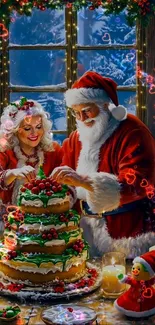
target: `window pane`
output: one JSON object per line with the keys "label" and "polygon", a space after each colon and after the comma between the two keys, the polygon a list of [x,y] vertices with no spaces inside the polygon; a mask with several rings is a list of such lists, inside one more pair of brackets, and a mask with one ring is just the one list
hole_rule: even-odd
{"label": "window pane", "polygon": [[27,45],[27,44],[31,45],[42,44],[65,44],[65,10],[51,10],[49,9],[44,11],[33,9],[31,16],[18,15],[15,11],[12,16],[12,21],[10,25],[10,44]]}
{"label": "window pane", "polygon": [[50,117],[53,123],[53,125],[52,129],[55,130],[67,130],[66,117],[66,108],[64,98],[64,94],[62,93],[30,93],[27,92],[23,93],[10,93],[10,101],[13,102],[17,100],[21,97],[25,97],[28,99],[36,100],[42,104],[46,111],[50,113]]}
{"label": "window pane", "polygon": [[118,96],[120,105],[122,105],[126,107],[129,114],[130,113],[134,115],[136,115],[136,92],[126,91],[118,91]]}
{"label": "window pane", "polygon": [[67,133],[66,135],[64,134],[53,134],[53,140],[58,142],[58,143],[62,144],[65,138],[67,138]]}
{"label": "window pane", "polygon": [[121,44],[135,44],[136,40],[136,32],[135,27],[129,27],[126,20],[126,16],[125,11],[118,15],[114,15],[104,16],[104,9],[100,7],[100,8],[96,9],[92,11],[88,9],[83,9],[78,12],[78,45],[98,45]]}
{"label": "window pane", "polygon": [[10,50],[10,81],[11,85],[32,86],[32,87],[39,86],[46,86],[62,84],[61,86],[65,86],[65,75],[66,71],[65,66],[65,50],[52,50],[54,51],[46,50]]}
{"label": "window pane", "polygon": [[84,72],[90,70],[96,71],[104,76],[109,77],[113,79],[117,82],[118,85],[130,86],[136,84],[135,67],[136,63],[136,54],[135,50],[84,50],[86,51],[81,50],[79,51],[78,52],[78,64],[80,64],[84,70]]}

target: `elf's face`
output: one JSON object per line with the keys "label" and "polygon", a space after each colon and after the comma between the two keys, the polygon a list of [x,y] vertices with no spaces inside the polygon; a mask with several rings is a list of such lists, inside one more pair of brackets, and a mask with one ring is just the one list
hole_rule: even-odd
{"label": "elf's face", "polygon": [[134,264],[131,271],[132,275],[133,278],[138,281],[144,280],[145,281],[149,280],[151,278],[149,272],[144,270],[144,268],[142,264],[138,263],[134,263]]}

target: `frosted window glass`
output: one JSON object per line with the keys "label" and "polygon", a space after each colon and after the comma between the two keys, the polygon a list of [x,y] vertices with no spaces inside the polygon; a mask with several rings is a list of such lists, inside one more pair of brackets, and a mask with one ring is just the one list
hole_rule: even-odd
{"label": "frosted window glass", "polygon": [[65,44],[65,10],[53,10],[47,9],[49,10],[41,11],[36,9],[32,9],[32,16],[18,15],[15,11],[12,16],[12,21],[10,25],[10,38],[9,40],[10,44],[24,45],[49,44]]}

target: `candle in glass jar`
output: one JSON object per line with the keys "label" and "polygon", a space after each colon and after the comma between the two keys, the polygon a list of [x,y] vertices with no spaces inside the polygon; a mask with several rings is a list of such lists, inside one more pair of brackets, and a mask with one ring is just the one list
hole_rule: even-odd
{"label": "candle in glass jar", "polygon": [[118,293],[125,290],[124,289],[125,284],[120,283],[118,280],[117,276],[120,274],[126,275],[125,274],[125,266],[121,265],[114,264],[110,265],[107,265],[103,267],[103,289],[108,293]]}

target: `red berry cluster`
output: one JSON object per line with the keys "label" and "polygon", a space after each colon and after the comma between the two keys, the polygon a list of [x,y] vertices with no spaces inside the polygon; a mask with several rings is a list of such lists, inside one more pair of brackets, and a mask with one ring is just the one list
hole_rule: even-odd
{"label": "red berry cluster", "polygon": [[58,238],[58,234],[56,230],[57,229],[52,228],[48,231],[45,230],[42,235],[42,237],[44,240],[48,240],[57,239]]}
{"label": "red berry cluster", "polygon": [[24,220],[24,215],[21,211],[17,210],[18,211],[13,212],[13,214],[15,221],[19,222],[23,222]]}
{"label": "red berry cluster", "polygon": [[80,288],[89,287],[93,285],[94,285],[95,281],[96,280],[92,278],[90,279],[82,279],[76,284],[76,288]]}
{"label": "red berry cluster", "polygon": [[25,101],[24,105],[20,106],[21,105],[13,104],[13,103],[11,104],[15,106],[17,110],[9,113],[9,116],[14,118],[18,112],[18,111],[23,110],[21,111],[25,111],[29,110],[29,108],[34,106],[34,102],[30,101],[32,102],[26,101]]}
{"label": "red berry cluster", "polygon": [[17,252],[15,251],[9,251],[7,257],[8,260],[10,260],[16,257],[17,257]]}
{"label": "red berry cluster", "polygon": [[92,277],[95,278],[98,276],[98,271],[97,273],[96,269],[88,269],[88,273],[91,274]]}
{"label": "red berry cluster", "polygon": [[5,310],[2,315],[3,319],[4,317],[5,319],[7,314]]}
{"label": "red berry cluster", "polygon": [[134,0],[134,2],[138,2],[137,3],[141,10],[140,9],[140,14],[143,15],[145,15],[150,12],[151,8],[150,10],[150,1],[146,0]]}
{"label": "red berry cluster", "polygon": [[24,286],[24,284],[20,284],[12,283],[8,285],[7,284],[7,289],[12,292],[17,292],[21,291],[21,290]]}
{"label": "red berry cluster", "polygon": [[84,244],[82,240],[80,239],[79,239],[75,242],[74,243],[72,247],[73,249],[79,253],[81,253],[84,247]]}
{"label": "red berry cluster", "polygon": [[59,281],[56,286],[55,285],[53,289],[55,293],[63,293],[65,290],[65,285],[64,281]]}
{"label": "red berry cluster", "polygon": [[36,7],[42,11],[45,11],[46,9],[46,3],[49,1],[47,0],[42,0],[39,4],[37,1],[33,1],[33,6]]}
{"label": "red berry cluster", "polygon": [[45,191],[47,196],[52,196],[53,193],[60,192],[62,190],[62,186],[59,184],[54,180],[50,178],[45,178],[47,179],[35,179],[33,180],[29,183],[23,184],[25,185],[21,188],[21,192],[25,192],[27,188],[28,189],[34,194],[38,194],[42,191]]}
{"label": "red berry cluster", "polygon": [[66,217],[65,213],[61,213],[59,216],[59,220],[62,222],[66,222],[65,223],[69,222],[70,218],[74,217],[73,216],[73,213],[69,213]]}
{"label": "red berry cluster", "polygon": [[4,228],[6,229],[7,228],[9,230],[11,230],[11,226],[9,222],[7,220],[4,224]]}
{"label": "red berry cluster", "polygon": [[97,269],[88,269],[88,273],[90,274],[87,279],[82,279],[77,283],[76,284],[76,288],[79,288],[90,287],[94,285],[96,277],[98,276],[98,274],[96,270]]}

